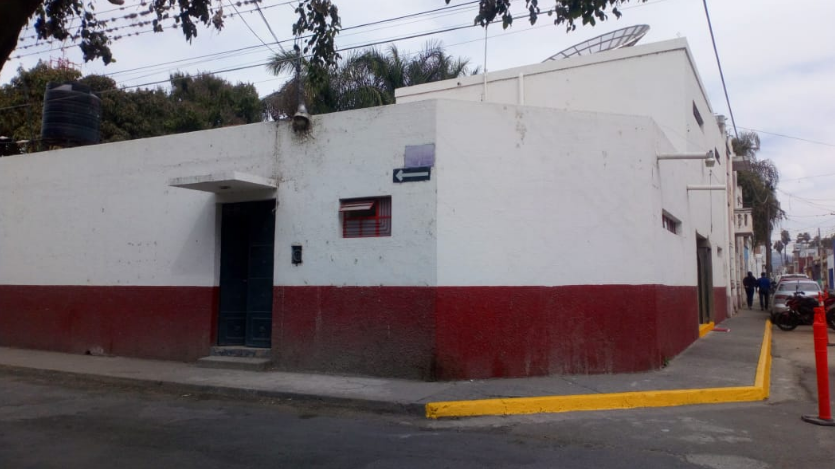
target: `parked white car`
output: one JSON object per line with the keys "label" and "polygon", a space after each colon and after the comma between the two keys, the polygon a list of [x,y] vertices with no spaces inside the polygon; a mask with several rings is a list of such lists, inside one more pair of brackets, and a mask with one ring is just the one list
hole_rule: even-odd
{"label": "parked white car", "polygon": [[795,294],[795,292],[803,292],[804,296],[817,298],[821,291],[818,283],[807,278],[793,278],[787,279],[783,278],[778,282],[774,292],[770,306],[771,313],[779,313],[787,310],[786,300]]}

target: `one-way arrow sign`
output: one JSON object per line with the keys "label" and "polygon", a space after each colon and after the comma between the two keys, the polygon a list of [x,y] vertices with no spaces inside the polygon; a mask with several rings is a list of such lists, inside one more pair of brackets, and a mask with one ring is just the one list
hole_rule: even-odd
{"label": "one-way arrow sign", "polygon": [[430,180],[431,172],[431,167],[415,167],[411,168],[397,168],[393,170],[393,182],[398,183]]}

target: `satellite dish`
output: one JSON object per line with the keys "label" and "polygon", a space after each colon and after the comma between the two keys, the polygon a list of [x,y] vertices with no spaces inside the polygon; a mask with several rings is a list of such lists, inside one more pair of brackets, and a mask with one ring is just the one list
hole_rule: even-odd
{"label": "satellite dish", "polygon": [[555,54],[547,58],[545,61],[562,59],[577,56],[588,55],[599,52],[633,46],[635,44],[646,35],[650,28],[650,25],[634,25],[607,33],[577,44]]}

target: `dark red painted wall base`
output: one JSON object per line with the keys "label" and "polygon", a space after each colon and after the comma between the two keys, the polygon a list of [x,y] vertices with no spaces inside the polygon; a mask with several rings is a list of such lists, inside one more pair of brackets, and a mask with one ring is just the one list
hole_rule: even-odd
{"label": "dark red painted wall base", "polygon": [[86,353],[187,361],[192,361],[208,354],[212,336],[212,326],[216,309],[217,289],[212,287],[63,286],[30,286],[0,285],[0,345],[75,353]]}
{"label": "dark red painted wall base", "polygon": [[530,376],[553,374],[632,372],[658,368],[668,359],[681,352],[698,337],[698,318],[695,287],[608,285],[558,287],[276,287],[274,294],[273,351],[277,366],[284,368],[357,373],[408,378],[448,380]]}
{"label": "dark red painted wall base", "polygon": [[714,305],[713,320],[716,325],[728,318],[728,301],[726,288],[722,287],[723,288],[714,288]]}
{"label": "dark red painted wall base", "polygon": [[[290,370],[309,370],[429,380],[447,380],[567,374],[632,372],[658,368],[698,338],[697,288],[648,285],[588,285],[556,287],[274,287],[272,348],[276,366]],[[153,287],[7,286],[0,286],[0,345],[60,351],[190,361],[206,355],[214,341],[218,289],[210,287]],[[725,315],[724,289],[715,289],[716,320]]]}
{"label": "dark red painted wall base", "polygon": [[359,287],[299,286],[299,287],[274,287],[272,344],[276,367],[291,370],[314,370],[429,380],[434,377],[433,364],[435,321],[435,289],[427,287]]}

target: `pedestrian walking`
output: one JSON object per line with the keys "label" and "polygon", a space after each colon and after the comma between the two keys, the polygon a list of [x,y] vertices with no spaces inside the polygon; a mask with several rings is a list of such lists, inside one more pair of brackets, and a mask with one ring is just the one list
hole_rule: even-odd
{"label": "pedestrian walking", "polygon": [[767,310],[769,306],[769,298],[771,287],[771,280],[767,276],[765,272],[762,272],[760,279],[757,282],[757,288],[759,292],[759,298],[761,310]]}
{"label": "pedestrian walking", "polygon": [[747,302],[748,309],[752,309],[753,301],[755,290],[757,286],[757,279],[753,276],[752,272],[749,271],[743,281],[743,285],[745,290]]}

